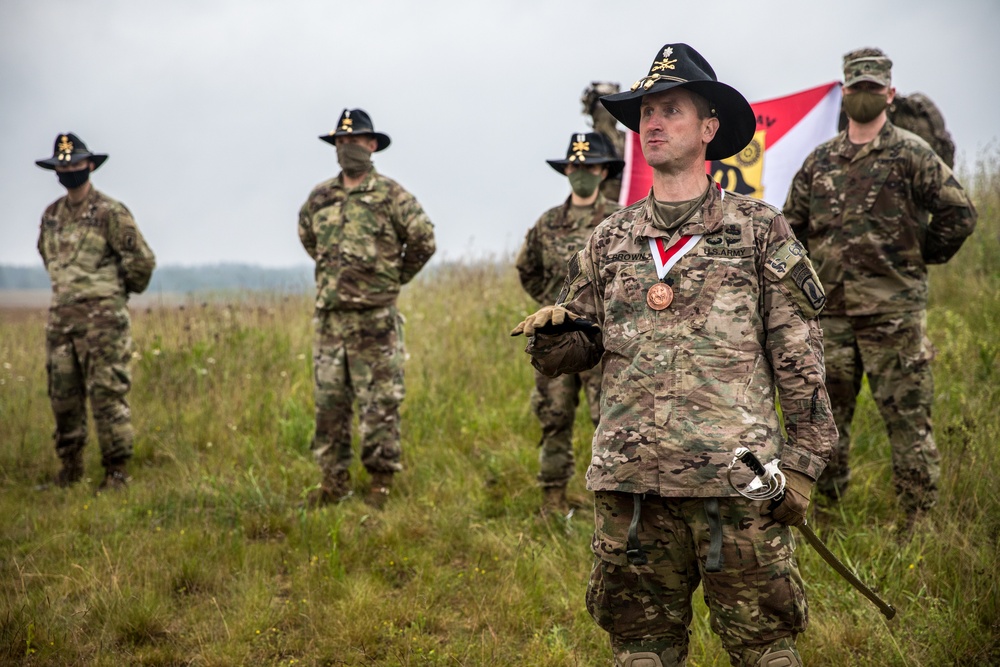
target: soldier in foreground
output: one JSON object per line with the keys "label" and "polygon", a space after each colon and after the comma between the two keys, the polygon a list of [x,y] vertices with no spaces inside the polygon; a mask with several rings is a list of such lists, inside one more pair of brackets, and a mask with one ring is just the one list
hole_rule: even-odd
{"label": "soldier in foreground", "polygon": [[[619,207],[600,192],[601,184],[619,175],[624,165],[604,135],[593,132],[572,135],[565,159],[547,160],[551,167],[568,178],[572,192],[562,204],[546,211],[528,232],[516,260],[520,281],[526,292],[541,305],[555,303],[564,280],[568,261],[584,246],[595,227]],[[599,420],[601,379],[599,371],[591,369],[578,374],[572,373],[550,378],[536,371],[531,403],[533,411],[542,424],[539,482],[543,491],[542,514],[566,514],[569,510],[566,489],[575,468],[572,439],[573,425],[581,387],[585,390],[592,420],[596,426]]]}
{"label": "soldier in foreground", "polygon": [[[609,82],[593,82],[583,92],[581,99],[584,114],[590,117],[593,130],[601,134],[610,141],[616,155],[624,158],[626,135],[624,131],[618,129],[617,120],[598,102],[601,96],[619,92],[620,88],[619,83]],[[601,192],[609,201],[619,203],[622,181],[620,169],[618,174],[610,176],[601,184]]]}
{"label": "soldier in foreground", "polygon": [[828,386],[840,437],[817,489],[833,500],[845,493],[851,476],[848,461],[851,422],[864,373],[887,428],[892,451],[895,490],[908,523],[934,504],[938,495],[939,455],[932,434],[933,383],[930,364],[934,350],[927,336],[926,308],[928,295],[927,265],[944,263],[952,257],[975,226],[976,210],[949,167],[921,138],[888,122],[886,108],[894,101],[895,89],[891,87],[891,61],[881,50],[868,48],[844,55],[843,105],[848,117],[847,130],[813,150],[793,180],[783,211],[793,230],[806,246],[829,297],[821,322],[824,333]]}
{"label": "soldier in foreground", "polygon": [[55,482],[63,488],[81,481],[84,471],[83,452],[88,432],[86,400],[89,395],[105,472],[98,489],[123,489],[128,482],[127,464],[133,453],[134,437],[128,395],[131,386],[130,363],[132,347],[128,301],[129,293],[141,293],[148,286],[156,261],[126,206],[98,191],[90,182],[90,174],[105,162],[107,154],[92,154],[77,136],[67,132],[56,137],[52,158],[35,161],[40,168],[53,170],[68,193],[48,206],[42,216],[38,248],[49,276],[53,292],[46,331],[46,366],[48,374],[48,391],[55,418],[55,446],[62,465]]}
{"label": "soldier in foreground", "polygon": [[[777,667],[801,665],[794,640],[806,628],[806,603],[789,527],[804,521],[812,486],[822,471],[836,434],[824,384],[821,332],[816,318],[825,298],[809,261],[781,214],[763,202],[722,191],[705,173],[705,160],[722,159],[739,152],[753,137],[756,117],[740,92],[718,81],[708,61],[686,44],[661,47],[649,71],[630,91],[601,98],[606,108],[639,138],[645,159],[653,169],[653,189],[646,198],[612,215],[596,229],[585,248],[571,261],[566,286],[557,303],[532,314],[511,333],[531,336],[527,350],[536,369],[551,376],[602,367],[601,417],[586,480],[595,494],[594,565],[587,593],[588,611],[609,635],[616,666],[667,667],[684,664],[687,654],[692,594],[701,582],[712,620],[733,665]],[[750,448],[765,462],[778,457],[789,483],[782,503],[774,508],[742,498],[727,482],[726,469],[738,445]],[[776,389],[781,400],[786,439],[774,403]]]}
{"label": "soldier in foreground", "polygon": [[316,262],[315,276],[317,284],[314,355],[316,425],[312,448],[323,475],[320,487],[309,494],[308,502],[312,507],[337,502],[352,493],[350,476],[353,406],[356,397],[359,405],[362,447],[361,460],[372,479],[365,502],[380,508],[388,498],[394,474],[402,469],[400,442],[400,406],[404,396],[402,319],[395,304],[401,287],[413,278],[435,252],[433,226],[416,199],[393,180],[378,173],[371,162],[371,154],[389,147],[390,137],[374,130],[368,114],[360,109],[344,110],[335,130],[318,138],[336,146],[341,173],[315,187],[299,212],[298,234],[306,251]]}

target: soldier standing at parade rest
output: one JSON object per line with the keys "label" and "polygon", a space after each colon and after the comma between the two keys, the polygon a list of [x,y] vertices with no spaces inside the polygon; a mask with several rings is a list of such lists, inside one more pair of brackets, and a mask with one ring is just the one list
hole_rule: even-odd
{"label": "soldier standing at parade rest", "polygon": [[[816,318],[824,296],[807,257],[780,213],[761,201],[723,191],[706,174],[705,160],[723,159],[740,151],[753,137],[756,117],[740,92],[718,81],[708,61],[685,43],[661,47],[648,73],[629,91],[601,98],[606,108],[639,138],[646,162],[654,169],[651,194],[602,222],[570,265],[566,286],[557,303],[531,315],[511,332],[531,336],[527,350],[536,369],[551,376],[602,367],[601,420],[594,437],[587,487],[595,492],[594,564],[587,593],[587,609],[609,636],[616,666],[669,667],[686,663],[694,590],[702,583],[712,623],[734,665],[775,667],[801,665],[795,642],[807,623],[807,609],[789,525],[803,523],[812,485],[822,471],[836,435],[824,385],[821,331]],[[726,472],[736,446],[749,447],[763,460],[778,458],[789,483],[783,501],[775,507],[745,499],[728,483]],[[777,389],[787,435],[783,434],[774,402]]]}
{"label": "soldier standing at parade rest", "polygon": [[[516,260],[520,281],[526,292],[541,305],[554,303],[563,284],[569,259],[582,249],[594,228],[619,207],[604,197],[600,190],[602,183],[619,175],[625,165],[604,135],[592,132],[572,134],[565,159],[547,160],[551,167],[568,178],[572,191],[564,203],[545,212],[528,232]],[[598,424],[601,376],[598,370],[591,369],[580,373],[572,373],[550,378],[536,371],[531,405],[542,426],[539,481],[543,491],[542,514],[566,514],[570,510],[565,490],[575,468],[572,439],[573,424],[581,387],[585,390],[592,422]]]}
{"label": "soldier standing at parade rest", "polygon": [[402,470],[400,440],[400,406],[404,396],[403,370],[405,355],[402,333],[402,318],[395,305],[401,286],[411,281],[435,251],[433,226],[416,199],[395,181],[378,173],[371,162],[371,154],[389,147],[390,137],[374,130],[369,115],[361,109],[344,109],[335,130],[318,138],[336,146],[341,173],[315,187],[299,212],[298,234],[306,251],[315,261],[316,284],[314,362],[316,423],[312,449],[323,475],[320,487],[309,494],[308,505],[315,506],[341,501],[352,492],[350,476],[353,406],[356,397],[359,405],[362,447],[361,460],[372,479],[365,501],[375,507],[382,507],[387,499],[395,472]]}
{"label": "soldier standing at parade rest", "polygon": [[[590,117],[593,130],[603,135],[611,144],[615,152],[619,156],[624,157],[626,136],[625,132],[619,129],[617,121],[599,102],[600,97],[619,92],[620,88],[619,83],[594,81],[583,92],[581,98],[583,114]],[[620,171],[617,175],[609,176],[601,185],[601,193],[612,202],[620,202],[620,193],[622,182]]]}
{"label": "soldier standing at parade rest", "polygon": [[848,461],[851,422],[865,373],[888,432],[891,447],[895,489],[908,525],[937,501],[940,457],[932,435],[931,412],[933,393],[931,365],[934,350],[927,336],[928,265],[948,262],[974,228],[977,214],[969,198],[950,169],[923,139],[888,122],[886,110],[896,94],[891,85],[891,60],[879,49],[865,48],[844,55],[843,105],[848,117],[848,129],[814,149],[794,178],[783,211],[797,237],[806,245],[828,297],[821,323],[824,333],[828,386],[840,438],[817,488],[825,496],[837,500],[846,490],[851,476]]}
{"label": "soldier standing at parade rest", "polygon": [[83,453],[88,433],[86,400],[89,395],[105,472],[98,489],[123,489],[128,482],[127,464],[133,453],[134,432],[127,394],[132,386],[129,365],[132,352],[128,295],[145,291],[155,267],[155,258],[126,206],[93,188],[89,174],[101,166],[109,156],[91,153],[77,136],[69,132],[56,137],[52,158],[35,161],[38,166],[55,172],[68,193],[48,206],[42,216],[38,247],[52,285],[52,297],[46,330],[46,366],[48,374],[48,392],[55,418],[55,446],[62,465],[55,482],[64,488],[81,480],[84,472]]}

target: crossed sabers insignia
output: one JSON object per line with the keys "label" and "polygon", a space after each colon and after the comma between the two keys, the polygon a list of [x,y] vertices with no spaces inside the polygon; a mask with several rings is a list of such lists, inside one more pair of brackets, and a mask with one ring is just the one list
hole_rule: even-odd
{"label": "crossed sabers insignia", "polygon": [[571,151],[579,153],[582,152],[586,152],[590,150],[590,146],[588,141],[577,141],[573,143]]}
{"label": "crossed sabers insignia", "polygon": [[662,60],[654,62],[651,72],[655,72],[669,69],[674,71],[677,59],[672,60],[665,58]]}
{"label": "crossed sabers insignia", "polygon": [[70,159],[70,155],[74,148],[73,144],[66,136],[62,136],[59,144],[58,145],[58,150],[60,153],[59,159]]}
{"label": "crossed sabers insignia", "polygon": [[349,118],[350,117],[345,117],[342,121],[340,130],[348,132],[353,132],[353,119]]}

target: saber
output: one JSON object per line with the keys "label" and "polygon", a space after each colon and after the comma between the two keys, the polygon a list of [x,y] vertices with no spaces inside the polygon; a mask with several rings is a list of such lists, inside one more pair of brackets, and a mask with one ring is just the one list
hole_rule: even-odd
{"label": "saber", "polygon": [[[771,507],[776,506],[783,499],[785,480],[777,465],[777,460],[773,461],[765,467],[749,448],[739,447],[734,451],[734,458],[727,470],[728,481],[738,493],[752,500],[772,500]],[[896,610],[892,605],[882,599],[871,589],[824,544],[808,524],[804,522],[801,526],[797,526],[810,545],[818,552],[825,562],[874,604],[889,621],[895,616]],[[755,474],[754,480],[743,489],[733,483],[731,477],[733,466],[738,459]]]}

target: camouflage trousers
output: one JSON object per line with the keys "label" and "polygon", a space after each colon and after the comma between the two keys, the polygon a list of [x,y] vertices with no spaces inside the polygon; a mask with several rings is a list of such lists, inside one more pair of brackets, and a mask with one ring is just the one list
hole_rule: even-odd
{"label": "camouflage trousers", "polygon": [[316,424],[312,451],[325,476],[348,469],[352,460],[352,436],[353,406],[356,398],[359,412],[362,463],[370,472],[394,472],[402,470],[400,440],[400,408],[404,395],[404,367],[405,355],[402,331],[402,317],[394,306],[358,311],[315,311],[316,334],[314,344],[315,404]]}
{"label": "camouflage trousers", "polygon": [[54,436],[56,451],[60,458],[74,458],[80,455],[86,443],[88,430],[86,401],[89,396],[104,466],[123,463],[131,457],[134,437],[129,403],[127,397],[131,384],[129,364],[133,347],[130,330],[130,317],[124,301],[116,299],[101,299],[50,308],[46,332],[46,367],[48,379],[48,393],[56,423]]}
{"label": "camouflage trousers", "polygon": [[[609,633],[616,666],[625,664],[629,654],[656,653],[665,667],[685,664],[688,648],[688,628],[692,620],[692,597],[700,582],[710,613],[711,628],[721,639],[733,665],[756,665],[766,652],[783,649],[795,652],[795,637],[807,627],[807,608],[802,582],[794,557],[794,542],[789,528],[760,513],[764,503],[752,503],[742,498],[694,499],[671,499],[648,494],[643,497],[637,535],[649,562],[643,565],[631,564],[626,553],[627,540],[634,507],[632,494],[601,491],[595,492],[595,531],[591,547],[596,557],[587,592],[586,607],[599,626]],[[706,504],[710,500],[717,501],[721,528],[721,572],[706,572],[711,533]]]}
{"label": "camouflage trousers", "polygon": [[539,459],[540,463],[539,483],[542,487],[565,486],[574,473],[575,465],[572,438],[573,426],[581,388],[584,389],[592,421],[595,426],[599,423],[601,378],[600,369],[591,369],[580,374],[564,374],[553,379],[535,371],[535,386],[531,398],[531,407],[541,424],[542,430]]}
{"label": "camouflage trousers", "polygon": [[850,478],[849,455],[851,424],[863,375],[867,375],[869,385],[887,430],[890,444],[895,488],[902,506],[908,511],[929,508],[936,500],[940,457],[933,438],[931,415],[933,399],[933,381],[930,363],[935,352],[926,334],[926,311],[857,317],[821,317],[824,339],[827,387],[840,437],[818,485],[820,491],[831,497],[844,491]]}

